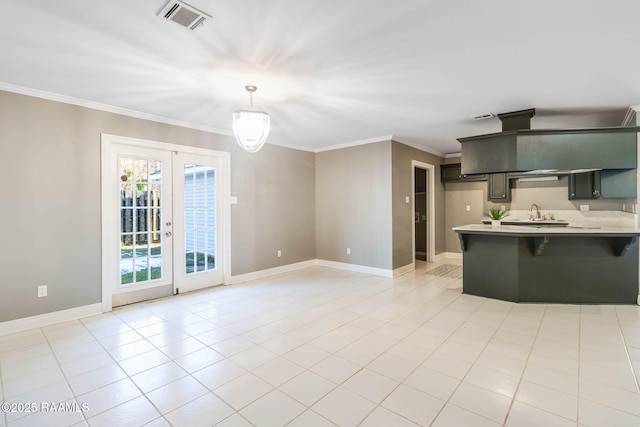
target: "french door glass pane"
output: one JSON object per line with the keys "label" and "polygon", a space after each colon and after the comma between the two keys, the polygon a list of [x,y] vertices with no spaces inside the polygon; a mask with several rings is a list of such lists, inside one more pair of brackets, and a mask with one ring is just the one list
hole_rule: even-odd
{"label": "french door glass pane", "polygon": [[205,271],[216,270],[216,248],[215,235],[216,226],[215,203],[215,169],[209,166],[197,165],[184,165],[185,238],[185,261],[187,274]]}
{"label": "french door glass pane", "polygon": [[134,285],[151,280],[162,279],[162,227],[161,223],[162,211],[162,162],[158,160],[121,156],[118,161],[120,186],[120,285]]}

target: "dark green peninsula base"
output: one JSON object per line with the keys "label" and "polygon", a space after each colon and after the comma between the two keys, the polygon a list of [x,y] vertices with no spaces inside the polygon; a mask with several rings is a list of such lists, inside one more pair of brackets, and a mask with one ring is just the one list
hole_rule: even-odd
{"label": "dark green peninsula base", "polygon": [[529,231],[519,227],[503,226],[493,231],[489,226],[465,226],[454,228],[459,237],[463,252],[463,293],[515,302],[617,304],[636,304],[638,300],[638,232],[579,231],[533,229]]}

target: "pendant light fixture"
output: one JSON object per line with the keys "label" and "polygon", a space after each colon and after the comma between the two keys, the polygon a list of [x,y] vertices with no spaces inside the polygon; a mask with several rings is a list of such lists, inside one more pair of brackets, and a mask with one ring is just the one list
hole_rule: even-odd
{"label": "pendant light fixture", "polygon": [[248,85],[244,87],[250,93],[250,110],[238,110],[233,113],[233,128],[234,134],[238,143],[242,148],[251,153],[256,152],[262,148],[268,136],[270,128],[270,118],[267,113],[253,110],[253,94],[258,88],[252,85]]}

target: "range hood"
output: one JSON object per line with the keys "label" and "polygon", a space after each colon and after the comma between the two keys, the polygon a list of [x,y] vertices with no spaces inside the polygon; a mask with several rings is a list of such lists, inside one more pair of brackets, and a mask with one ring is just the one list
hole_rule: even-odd
{"label": "range hood", "polygon": [[496,173],[558,174],[607,169],[634,169],[637,165],[637,148],[639,127],[624,127],[573,129],[531,129],[531,119],[535,114],[535,109],[497,114],[502,123],[502,132],[457,139],[461,144],[461,172],[465,175]]}

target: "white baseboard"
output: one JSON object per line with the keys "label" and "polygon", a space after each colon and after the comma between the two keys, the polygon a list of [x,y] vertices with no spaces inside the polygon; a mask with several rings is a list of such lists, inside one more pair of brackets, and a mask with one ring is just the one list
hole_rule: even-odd
{"label": "white baseboard", "polygon": [[415,270],[415,262],[412,263],[396,269],[392,272],[393,277],[397,277],[412,271]]}
{"label": "white baseboard", "polygon": [[318,259],[316,261],[318,266],[321,266],[338,269],[349,271],[364,273],[378,276],[389,277],[389,278],[394,277],[394,271],[392,270],[378,268],[366,266],[338,262]]}
{"label": "white baseboard", "polygon": [[313,266],[320,266],[349,271],[357,272],[390,278],[399,276],[415,269],[415,264],[412,263],[394,270],[390,270],[366,266],[319,259],[315,259],[297,263],[244,274],[232,276],[228,284],[235,284],[264,278],[275,275],[294,271]]}
{"label": "white baseboard", "polygon": [[[319,259],[310,260],[278,267],[239,275],[232,276],[227,284],[235,284],[264,278],[275,275],[294,271],[313,266],[319,266],[374,275],[391,278],[400,276],[409,272],[415,270],[415,263],[411,263],[393,270],[332,261]],[[437,260],[442,260],[448,258],[461,258],[461,254],[451,253],[442,253],[437,256]]]}
{"label": "white baseboard", "polygon": [[445,252],[439,254],[435,257],[434,261],[438,261],[449,258],[452,259],[462,259],[462,253],[452,252]]}
{"label": "white baseboard", "polygon": [[68,321],[75,320],[85,317],[102,314],[102,303],[88,305],[29,317],[4,322],[0,323],[0,336],[16,333],[36,328],[40,328],[51,325]]}
{"label": "white baseboard", "polygon": [[277,267],[267,269],[239,275],[231,276],[228,284],[235,284],[264,278],[275,275],[289,272],[317,265],[317,260],[309,260]]}
{"label": "white baseboard", "polygon": [[446,254],[448,254],[444,252],[442,253],[441,253],[434,255],[432,262],[437,262],[442,260],[446,258]]}
{"label": "white baseboard", "polygon": [[[298,270],[314,266],[320,266],[356,272],[391,278],[405,274],[415,269],[415,263],[408,264],[402,267],[392,270],[325,260],[315,259],[239,275],[231,276],[228,284],[235,284]],[[0,322],[0,336],[16,333],[31,329],[44,327],[59,323],[78,319],[103,313],[102,302],[84,306],[4,322]],[[447,258],[463,258],[460,253],[442,253],[437,255],[435,261]],[[640,294],[637,301],[640,306]]]}

